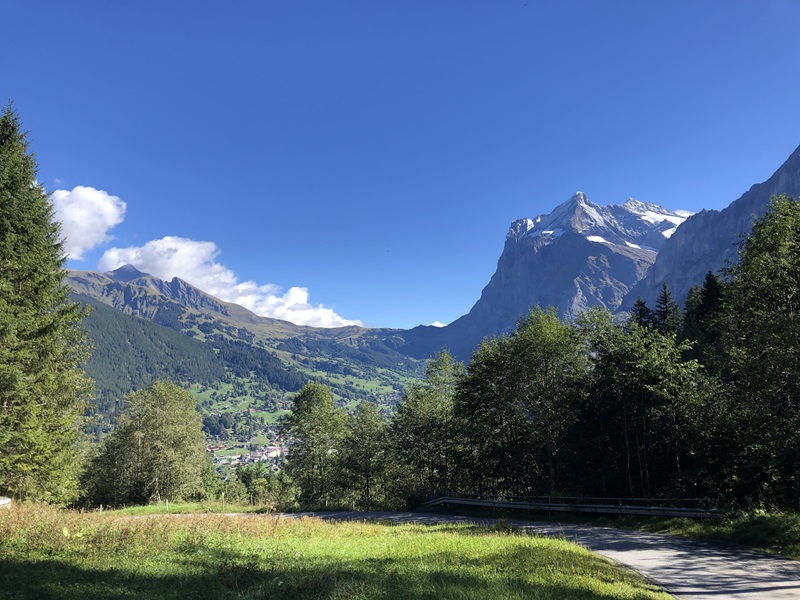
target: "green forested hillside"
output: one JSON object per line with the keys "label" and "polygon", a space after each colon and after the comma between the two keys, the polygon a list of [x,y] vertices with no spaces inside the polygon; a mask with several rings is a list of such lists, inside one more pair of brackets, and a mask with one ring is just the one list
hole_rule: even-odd
{"label": "green forested hillside", "polygon": [[86,365],[87,372],[94,379],[99,409],[107,412],[130,391],[143,388],[156,379],[167,379],[187,383],[209,384],[226,378],[226,370],[210,346],[167,327],[141,318],[129,316],[108,307],[85,295],[73,294],[74,299],[90,306],[92,311],[82,324],[93,343],[93,351]]}
{"label": "green forested hillside", "polygon": [[[135,282],[114,281],[103,287],[89,285],[71,272],[77,288],[87,293],[73,293],[73,298],[90,306],[93,311],[83,324],[95,348],[85,368],[95,381],[97,410],[108,424],[126,394],[146,386],[156,379],[169,379],[193,390],[204,412],[211,415],[234,414],[253,408],[266,413],[264,417],[271,421],[269,413],[284,410],[293,393],[309,381],[318,381],[329,385],[338,404],[352,408],[365,399],[387,405],[396,401],[419,368],[419,362],[397,351],[390,336],[360,328],[322,330],[292,326],[295,337],[287,337],[286,327],[274,326],[267,320],[263,323],[244,322],[235,315],[203,310],[203,306],[188,306]],[[139,280],[152,285],[153,278]]]}

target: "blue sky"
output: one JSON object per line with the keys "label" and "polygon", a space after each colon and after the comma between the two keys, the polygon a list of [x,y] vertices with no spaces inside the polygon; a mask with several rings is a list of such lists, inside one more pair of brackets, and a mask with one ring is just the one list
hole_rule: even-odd
{"label": "blue sky", "polygon": [[73,269],[105,268],[129,259],[161,276],[176,275],[265,314],[324,326],[355,319],[369,326],[403,327],[451,321],[469,310],[494,271],[511,220],[546,213],[580,189],[598,204],[620,203],[630,197],[676,209],[723,208],[751,186],[768,178],[800,143],[800,65],[797,48],[800,0],[609,1],[364,1],[240,0],[236,2],[56,2],[12,0],[3,10],[5,25],[0,44],[0,95],[14,102],[40,164],[39,178],[64,218]]}

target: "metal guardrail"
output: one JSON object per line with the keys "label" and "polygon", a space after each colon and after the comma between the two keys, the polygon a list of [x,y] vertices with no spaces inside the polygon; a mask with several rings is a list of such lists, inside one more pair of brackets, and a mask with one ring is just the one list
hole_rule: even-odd
{"label": "metal guardrail", "polygon": [[[634,498],[518,497],[505,499],[458,496],[446,496],[426,502],[422,506],[454,505],[525,510],[531,510],[541,512],[555,512],[658,516],[700,518],[722,518],[723,512],[718,509],[700,506],[705,501],[698,499],[681,499],[669,501],[657,499]],[[689,504],[694,502],[695,506],[674,506],[678,503]],[[663,505],[670,501],[674,505]]]}

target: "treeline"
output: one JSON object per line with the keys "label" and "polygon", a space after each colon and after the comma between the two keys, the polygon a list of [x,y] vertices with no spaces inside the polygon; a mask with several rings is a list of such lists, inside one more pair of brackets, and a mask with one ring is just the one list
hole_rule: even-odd
{"label": "treeline", "polygon": [[216,351],[218,361],[225,365],[235,377],[244,378],[253,377],[257,380],[264,381],[280,389],[292,392],[298,391],[306,381],[305,377],[297,371],[288,368],[272,353],[264,349],[239,341],[220,339],[209,342]]}
{"label": "treeline", "polygon": [[391,507],[450,493],[473,493],[505,496],[544,495],[625,497],[710,498],[725,506],[798,507],[800,495],[800,204],[790,198],[774,198],[766,215],[755,223],[752,234],[742,243],[739,262],[690,290],[683,312],[665,285],[653,309],[640,300],[622,323],[603,310],[589,310],[575,322],[561,322],[553,309],[532,311],[511,334],[484,341],[464,368],[444,352],[429,364],[423,382],[408,390],[391,419],[384,419],[373,405],[364,402],[352,418],[334,407],[327,389],[317,384],[303,387],[283,428],[292,448],[287,468],[300,490],[300,502],[307,506]]}

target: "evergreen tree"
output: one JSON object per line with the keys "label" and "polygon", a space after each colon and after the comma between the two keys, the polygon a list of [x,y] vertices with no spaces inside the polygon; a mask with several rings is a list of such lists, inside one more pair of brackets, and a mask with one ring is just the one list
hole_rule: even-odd
{"label": "evergreen tree", "polygon": [[639,296],[633,306],[629,313],[629,319],[641,327],[647,327],[652,325],[654,317],[653,312],[646,304],[644,300]]}
{"label": "evergreen tree", "polygon": [[653,314],[653,324],[656,330],[665,335],[675,335],[681,330],[682,316],[678,302],[674,300],[666,282],[664,282],[656,302],[656,307]]}
{"label": "evergreen tree", "polygon": [[702,286],[693,286],[687,295],[681,338],[694,343],[692,349],[687,353],[687,357],[696,359],[712,372],[718,372],[720,367],[720,349],[718,343],[720,332],[720,325],[719,321],[722,309],[723,283],[719,276],[708,271]]}
{"label": "evergreen tree", "polygon": [[68,291],[63,285],[65,257],[61,242],[59,225],[53,220],[53,210],[45,191],[36,181],[37,166],[33,154],[29,153],[25,134],[21,131],[18,117],[9,106],[0,117],[0,493],[17,497],[35,498],[63,503],[74,499],[79,493],[77,476],[80,456],[77,448],[83,410],[91,390],[91,382],[78,367],[89,354],[79,323],[84,311],[79,305],[68,301]]}
{"label": "evergreen tree", "polygon": [[685,310],[680,336],[682,340],[696,341],[702,336],[702,327],[700,323],[700,315],[702,300],[702,287],[699,285],[694,285],[688,290],[686,299],[684,304]]}

